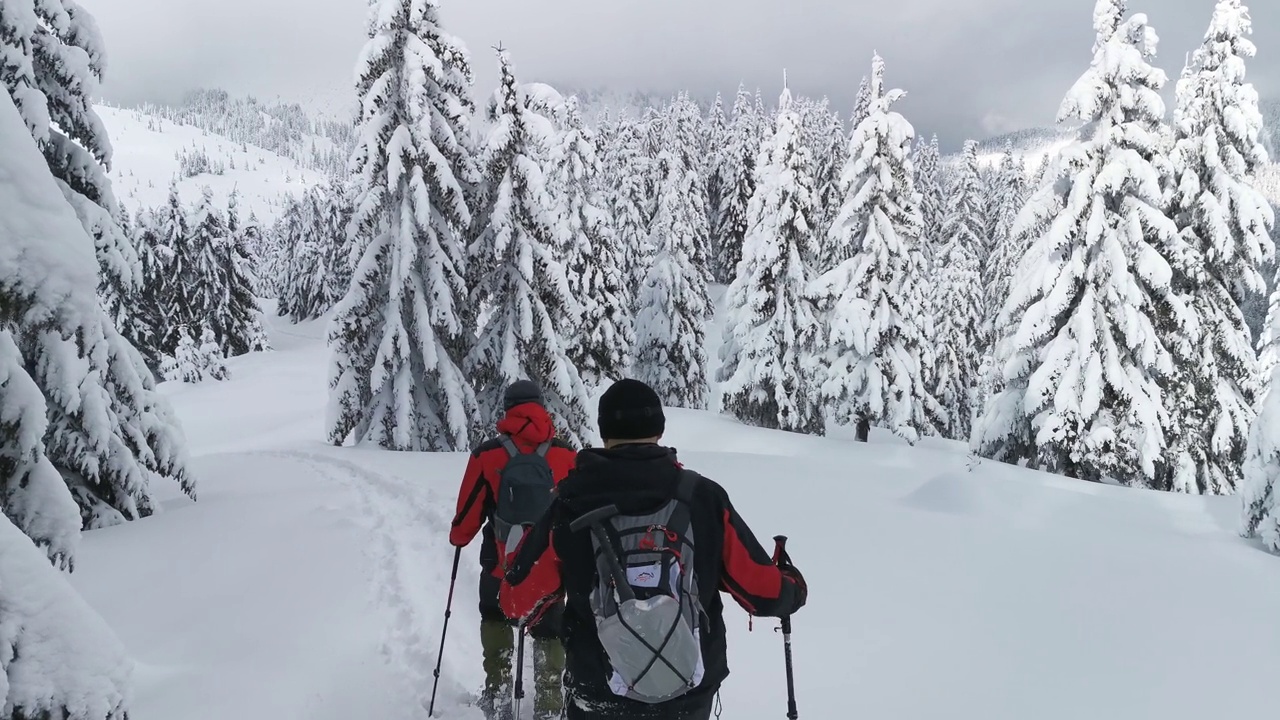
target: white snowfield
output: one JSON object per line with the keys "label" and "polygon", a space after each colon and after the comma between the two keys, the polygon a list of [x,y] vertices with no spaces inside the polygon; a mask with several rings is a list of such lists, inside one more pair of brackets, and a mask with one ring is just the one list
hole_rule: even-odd
{"label": "white snowfield", "polygon": [[[1273,707],[1280,654],[1280,560],[1236,536],[1238,505],[1234,499],[1166,495],[1084,483],[970,459],[961,446],[928,440],[913,449],[877,433],[869,445],[748,428],[715,414],[673,410],[667,436],[689,466],[721,482],[762,542],[781,532],[810,585],[810,603],[793,621],[799,717],[816,719],[1101,720],[1261,717]],[[274,352],[234,360],[230,382],[166,386],[187,429],[201,490],[198,504],[173,494],[156,517],[86,534],[72,582],[109,623],[136,661],[133,720],[425,719],[453,552],[445,539],[466,457],[332,448],[322,444],[326,353],[321,323],[273,327]],[[776,621],[760,619],[749,633],[746,615],[727,600],[731,675],[722,692],[724,719],[777,720],[786,713],[782,644]],[[479,720],[481,713],[465,703],[482,685],[476,601],[478,543],[463,553],[436,717]]]}
{"label": "white snowfield", "polygon": [[[154,208],[166,203],[171,180],[178,178],[179,194],[185,204],[195,204],[206,185],[212,190],[216,206],[224,208],[232,191],[238,194],[240,212],[244,218],[252,211],[265,226],[283,214],[288,196],[300,196],[310,188],[324,183],[324,174],[300,166],[296,161],[257,146],[239,143],[196,127],[177,123],[136,110],[99,105],[94,107],[102,119],[116,151],[109,176],[117,198],[133,213],[139,208]],[[205,152],[211,162],[222,166],[222,174],[206,173],[191,177],[181,177],[179,153],[198,151]],[[322,137],[314,142],[327,143]]]}

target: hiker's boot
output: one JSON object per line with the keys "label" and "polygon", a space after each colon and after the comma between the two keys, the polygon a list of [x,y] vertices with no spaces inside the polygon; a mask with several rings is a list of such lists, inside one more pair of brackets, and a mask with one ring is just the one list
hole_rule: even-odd
{"label": "hiker's boot", "polygon": [[483,666],[485,673],[485,685],[480,700],[480,706],[487,720],[513,720],[511,671],[514,639],[512,627],[506,622],[488,620],[481,620],[481,637],[483,653]]}
{"label": "hiker's boot", "polygon": [[562,677],[565,665],[565,652],[559,639],[533,639],[535,687],[534,720],[556,720],[561,717],[563,709],[563,690]]}

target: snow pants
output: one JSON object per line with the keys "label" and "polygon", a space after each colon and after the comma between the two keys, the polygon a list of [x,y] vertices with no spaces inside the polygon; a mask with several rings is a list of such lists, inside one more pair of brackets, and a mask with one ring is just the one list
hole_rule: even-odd
{"label": "snow pants", "polygon": [[[505,617],[498,603],[500,580],[487,571],[481,575],[480,589],[481,639],[486,680],[481,699],[482,708],[490,720],[502,720],[510,717],[515,646],[514,623]],[[551,608],[530,631],[534,672],[534,686],[533,703],[535,720],[554,720],[561,717],[563,710],[562,678],[565,662],[565,653],[559,637],[563,603]]]}

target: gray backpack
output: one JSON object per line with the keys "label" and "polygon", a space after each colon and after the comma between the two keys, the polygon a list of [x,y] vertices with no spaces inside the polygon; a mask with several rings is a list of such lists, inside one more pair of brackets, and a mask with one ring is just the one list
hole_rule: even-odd
{"label": "gray backpack", "polygon": [[686,471],[681,475],[677,497],[649,515],[624,515],[612,504],[581,516],[570,525],[573,532],[590,526],[597,563],[597,581],[589,598],[600,639],[613,671],[608,683],[615,695],[655,705],[681,696],[698,686],[705,674],[700,638],[704,613],[698,595],[690,501],[698,477]]}
{"label": "gray backpack", "polygon": [[528,530],[540,519],[552,502],[555,486],[554,476],[546,457],[551,445],[550,441],[542,443],[533,453],[523,453],[507,435],[500,435],[499,440],[510,456],[500,474],[494,519],[495,538],[504,542],[505,555],[514,551]]}

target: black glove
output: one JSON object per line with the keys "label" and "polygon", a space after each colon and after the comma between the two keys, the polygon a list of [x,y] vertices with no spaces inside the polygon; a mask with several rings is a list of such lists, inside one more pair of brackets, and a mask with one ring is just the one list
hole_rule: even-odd
{"label": "black glove", "polygon": [[788,615],[793,613],[801,608],[806,604],[808,595],[807,584],[802,574],[788,560],[785,565],[778,565],[785,580],[790,580],[793,584],[795,589],[794,598],[794,605]]}

